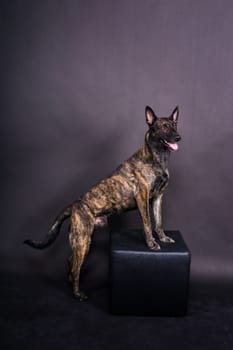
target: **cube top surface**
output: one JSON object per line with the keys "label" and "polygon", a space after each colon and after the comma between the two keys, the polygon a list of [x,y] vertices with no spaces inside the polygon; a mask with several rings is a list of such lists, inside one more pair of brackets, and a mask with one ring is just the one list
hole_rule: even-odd
{"label": "cube top surface", "polygon": [[154,254],[164,253],[189,254],[189,250],[184,241],[179,231],[165,231],[166,235],[167,235],[175,240],[175,243],[164,243],[159,241],[156,234],[153,235],[161,248],[161,250],[153,251],[148,248],[146,243],[144,231],[140,229],[130,229],[132,230],[127,230],[119,232],[113,232],[111,235],[111,249],[114,251],[129,252],[131,251],[135,253],[156,253]]}

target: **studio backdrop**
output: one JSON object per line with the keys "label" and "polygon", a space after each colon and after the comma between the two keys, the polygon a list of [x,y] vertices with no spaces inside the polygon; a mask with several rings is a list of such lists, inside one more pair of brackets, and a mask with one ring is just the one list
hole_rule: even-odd
{"label": "studio backdrop", "polygon": [[[56,243],[46,251],[38,253],[22,245],[22,241],[27,238],[43,238],[59,211],[86,191],[99,180],[108,175],[124,160],[137,150],[144,141],[144,135],[147,128],[144,114],[145,106],[150,105],[158,116],[168,116],[178,104],[180,109],[178,129],[182,137],[178,151],[172,153],[170,161],[170,183],[164,202],[164,227],[168,230],[179,229],[192,253],[192,274],[201,277],[232,279],[233,273],[232,201],[233,195],[232,157],[233,116],[233,3],[229,0],[206,0],[202,1],[178,0],[111,1],[107,0],[73,1],[37,1],[1,1],[0,23],[1,47],[1,140],[2,162],[1,180],[2,190],[0,264],[3,271],[62,273],[69,250],[67,224],[63,229]],[[96,265],[93,274],[102,274],[107,269],[108,229],[95,231],[89,264]],[[110,227],[143,227],[136,211],[111,219]]]}

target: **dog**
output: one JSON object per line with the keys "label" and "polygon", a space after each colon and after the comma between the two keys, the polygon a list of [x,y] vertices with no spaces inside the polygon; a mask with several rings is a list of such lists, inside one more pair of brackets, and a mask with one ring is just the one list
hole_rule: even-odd
{"label": "dog", "polygon": [[72,250],[72,255],[70,259],[70,269],[69,274],[73,287],[73,293],[75,297],[81,300],[87,299],[86,294],[80,290],[80,285],[79,280],[81,268],[89,250],[93,231],[96,226],[102,226],[106,225],[108,216],[114,214],[133,209],[138,208],[142,220],[146,243],[149,249],[154,250],[160,250],[160,245],[154,240],[150,215],[150,204],[152,205],[155,222],[155,230],[161,242],[174,243],[173,239],[164,234],[162,222],[162,201],[163,195],[168,185],[169,174],[168,169],[168,163],[170,152],[178,150],[178,142],[182,139],[177,131],[177,124],[179,113],[177,106],[168,118],[158,118],[151,107],[146,106],[145,111],[145,116],[148,129],[145,135],[145,141],[138,151],[120,165],[111,176],[107,177],[94,186],[79,199],[64,209],[58,216],[44,240],[40,241],[28,240],[23,242],[34,248],[41,249],[47,247],[54,242],[59,233],[60,228],[64,220],[70,217],[70,228],[69,239]]}

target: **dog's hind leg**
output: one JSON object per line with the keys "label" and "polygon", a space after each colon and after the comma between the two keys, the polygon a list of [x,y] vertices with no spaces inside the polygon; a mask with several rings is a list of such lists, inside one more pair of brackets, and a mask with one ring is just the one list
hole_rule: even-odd
{"label": "dog's hind leg", "polygon": [[74,296],[82,301],[87,299],[87,297],[80,289],[80,274],[81,268],[89,250],[90,245],[91,241],[91,237],[94,227],[94,222],[92,225],[90,222],[84,223],[78,212],[72,213],[71,227],[70,238],[70,242],[72,250],[72,258],[70,274],[73,286],[73,290]]}
{"label": "dog's hind leg", "polygon": [[72,267],[73,256],[72,254],[68,257],[67,261],[68,267],[68,278],[69,282],[72,282],[72,277],[71,273]]}

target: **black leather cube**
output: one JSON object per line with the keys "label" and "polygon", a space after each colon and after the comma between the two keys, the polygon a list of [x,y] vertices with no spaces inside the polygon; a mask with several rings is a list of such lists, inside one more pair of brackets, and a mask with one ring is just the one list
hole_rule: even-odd
{"label": "black leather cube", "polygon": [[144,234],[142,230],[128,230],[120,232],[111,232],[110,255],[110,309],[113,314],[136,315],[180,316],[185,315],[187,308],[189,280],[191,256],[189,251],[179,231],[167,231],[166,234],[175,240],[175,243],[162,243],[157,240],[162,249],[158,251],[149,250],[146,244]]}

